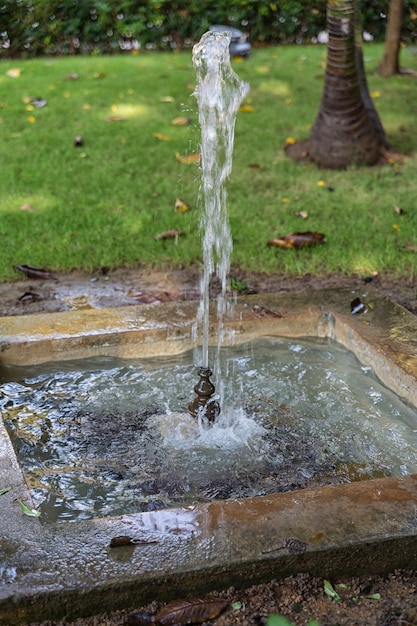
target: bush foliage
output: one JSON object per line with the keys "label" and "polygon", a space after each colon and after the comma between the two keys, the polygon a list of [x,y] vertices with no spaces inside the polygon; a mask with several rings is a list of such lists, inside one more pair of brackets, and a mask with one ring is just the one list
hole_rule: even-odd
{"label": "bush foliage", "polygon": [[[117,0],[9,0],[0,0],[0,56],[6,57],[69,54],[111,53],[135,47],[157,49],[178,49],[192,45],[211,24],[224,24],[234,26],[247,32],[254,45],[309,42],[325,27],[326,0]],[[363,28],[378,41],[384,38],[389,0],[359,0]],[[405,19],[402,38],[409,42],[416,38],[417,30],[417,0],[405,0]]]}

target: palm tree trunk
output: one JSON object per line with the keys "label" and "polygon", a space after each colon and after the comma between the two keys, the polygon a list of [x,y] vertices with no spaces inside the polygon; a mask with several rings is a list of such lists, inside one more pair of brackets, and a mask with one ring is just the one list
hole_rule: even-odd
{"label": "palm tree trunk", "polygon": [[404,14],[404,0],[390,0],[387,22],[386,34],[385,39],[384,54],[378,68],[378,73],[384,77],[388,77],[400,73],[399,55],[400,51],[401,33],[401,29],[403,24]]}
{"label": "palm tree trunk", "polygon": [[327,27],[329,35],[327,63],[322,101],[308,141],[309,158],[322,167],[343,168],[350,164],[367,165],[375,164],[379,159],[381,144],[378,134],[362,98],[355,48],[355,16],[356,0],[327,0]]}

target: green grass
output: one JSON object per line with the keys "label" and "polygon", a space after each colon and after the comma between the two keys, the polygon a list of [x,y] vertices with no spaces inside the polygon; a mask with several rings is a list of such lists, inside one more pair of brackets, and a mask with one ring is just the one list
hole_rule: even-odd
{"label": "green grass", "polygon": [[[180,164],[175,155],[199,150],[199,132],[196,101],[192,94],[195,77],[190,50],[178,54],[152,53],[133,56],[46,59],[0,62],[0,234],[0,281],[16,277],[15,264],[28,264],[55,271],[141,265],[183,267],[201,261],[201,246],[198,228],[200,166]],[[383,52],[381,45],[368,44],[364,50],[370,92],[378,92],[374,99],[392,147],[409,155],[406,162],[344,171],[320,171],[313,165],[294,163],[282,151],[287,137],[306,138],[319,108],[323,84],[325,48],[315,46],[256,49],[248,61],[233,64],[236,72],[251,85],[249,101],[254,110],[237,114],[233,171],[228,186],[228,200],[234,244],[233,265],[247,271],[285,272],[291,274],[338,272],[365,274],[388,271],[403,277],[416,274],[417,253],[403,248],[417,245],[417,199],[416,151],[417,79],[402,77],[382,80],[373,73]],[[315,230],[326,234],[328,243],[296,252],[267,247],[267,240],[295,231]],[[168,229],[180,229],[186,234],[178,240],[156,241],[153,236]],[[42,97],[49,101],[45,108],[28,110],[27,98]],[[401,64],[417,70],[417,58],[404,49]],[[193,209],[182,214],[174,211],[176,197],[185,200]],[[173,126],[170,121],[179,116],[191,116],[193,124],[182,127]],[[12,78],[5,73],[12,68],[20,68],[20,77]],[[73,147],[76,134],[84,138],[83,148]],[[152,133],[168,134],[170,141],[158,140]],[[395,215],[393,205],[400,205],[407,214]],[[122,115],[125,121],[106,121],[111,115]],[[309,212],[305,221],[294,214],[301,210]],[[65,79],[69,73],[78,73],[79,80]],[[21,210],[28,203],[34,210]],[[326,187],[316,185],[324,180]]]}

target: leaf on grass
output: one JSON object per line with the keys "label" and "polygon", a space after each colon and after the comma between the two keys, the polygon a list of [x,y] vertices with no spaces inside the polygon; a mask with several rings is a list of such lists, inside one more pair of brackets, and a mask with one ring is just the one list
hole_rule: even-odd
{"label": "leaf on grass", "polygon": [[22,511],[26,516],[33,517],[38,517],[42,514],[38,510],[30,508],[26,503],[19,499],[18,500],[18,501],[22,509]]}
{"label": "leaf on grass", "polygon": [[171,96],[163,96],[165,97],[161,97],[160,100],[161,102],[165,102],[167,103],[176,101],[175,100],[175,98]]}
{"label": "leaf on grass", "polygon": [[76,73],[71,73],[65,76],[66,81],[67,80],[77,80],[79,79],[79,75]]}
{"label": "leaf on grass", "polygon": [[171,139],[172,138],[168,135],[161,133],[157,132],[155,132],[151,134],[156,138],[159,140],[164,141],[170,141]]}
{"label": "leaf on grass", "polygon": [[288,249],[299,249],[308,246],[325,243],[325,236],[324,234],[312,231],[308,231],[304,232],[294,232],[280,238],[269,240],[267,243],[268,246],[273,246]]}
{"label": "leaf on grass", "polygon": [[175,211],[181,213],[183,213],[189,211],[191,207],[189,205],[179,198],[177,198],[175,204]]}
{"label": "leaf on grass", "polygon": [[12,68],[5,72],[8,77],[16,78],[20,77],[21,73],[21,69],[19,68]]}
{"label": "leaf on grass", "polygon": [[176,117],[178,118],[174,118],[171,122],[171,125],[178,126],[186,126],[191,124],[192,120],[192,118],[188,117]]}
{"label": "leaf on grass", "polygon": [[404,245],[404,250],[412,252],[417,252],[417,245],[406,245],[405,247]]}
{"label": "leaf on grass", "polygon": [[295,213],[295,216],[299,217],[303,219],[307,219],[309,214],[308,213],[307,211],[302,210]]}
{"label": "leaf on grass", "polygon": [[97,79],[101,79],[105,77],[106,75],[106,73],[102,71],[98,72],[95,72],[93,75],[94,78]]}
{"label": "leaf on grass", "polygon": [[335,590],[329,581],[325,579],[324,582],[324,590],[325,594],[332,598],[333,600],[337,602],[341,599],[339,595]]}
{"label": "leaf on grass", "polygon": [[207,621],[212,620],[219,616],[226,608],[230,606],[230,600],[219,598],[196,598],[189,600],[180,600],[171,602],[164,607],[156,614],[155,619],[156,623],[164,626],[171,625],[196,624],[200,624]]}
{"label": "leaf on grass", "polygon": [[36,210],[36,208],[32,206],[32,205],[28,203],[25,203],[20,206],[20,210],[24,211],[35,212]]}
{"label": "leaf on grass", "polygon": [[125,119],[123,116],[117,115],[112,115],[105,118],[105,121],[112,122],[118,122],[125,121]]}
{"label": "leaf on grass", "polygon": [[265,166],[261,165],[257,163],[250,163],[248,168],[260,170],[261,171],[265,170]]}
{"label": "leaf on grass", "polygon": [[11,490],[11,487],[7,487],[9,488],[4,488],[0,489],[0,495],[3,495],[7,493]]}
{"label": "leaf on grass", "polygon": [[399,215],[405,215],[406,213],[400,206],[396,205],[394,205],[393,208],[394,212]]}
{"label": "leaf on grass", "polygon": [[26,274],[27,278],[46,279],[53,279],[55,278],[52,273],[47,270],[42,269],[38,268],[28,265],[16,265],[15,268],[20,271]]}
{"label": "leaf on grass", "polygon": [[184,234],[183,231],[173,229],[165,231],[164,231],[155,235],[154,239],[157,240],[163,240],[171,238],[175,238],[176,239],[180,236]]}
{"label": "leaf on grass", "polygon": [[199,163],[201,158],[201,156],[200,152],[193,153],[186,155],[180,155],[180,153],[176,152],[176,159],[180,162],[186,164]]}
{"label": "leaf on grass", "polygon": [[241,105],[238,110],[240,111],[238,112],[252,112],[254,111],[254,107],[253,106],[248,104],[243,104],[245,105]]}

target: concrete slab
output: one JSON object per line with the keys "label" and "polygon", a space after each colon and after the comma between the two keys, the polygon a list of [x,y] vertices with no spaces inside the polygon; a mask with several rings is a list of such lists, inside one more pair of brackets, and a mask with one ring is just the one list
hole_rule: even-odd
{"label": "concrete slab", "polygon": [[[389,478],[209,504],[72,523],[41,524],[40,519],[23,516],[17,498],[30,502],[30,496],[2,422],[0,426],[0,487],[12,487],[0,499],[0,624],[16,625],[43,619],[74,618],[108,610],[141,605],[151,600],[188,596],[231,585],[239,587],[304,571],[326,577],[367,573],[380,573],[398,567],[417,567],[417,476]],[[383,383],[417,407],[417,318],[377,293],[342,290],[298,294],[255,296],[238,299],[233,316],[226,319],[227,341],[244,341],[263,335],[332,337],[354,352],[364,365],[371,365]],[[1,344],[0,367],[10,372],[14,365],[37,363],[55,359],[70,359],[102,354],[126,357],[177,353],[192,347],[191,328],[195,318],[196,303],[188,302],[104,310],[89,309],[62,313],[0,319]],[[368,303],[369,313],[352,316],[349,303],[357,296]],[[109,547],[113,537],[128,536],[140,543],[118,547]]]}

